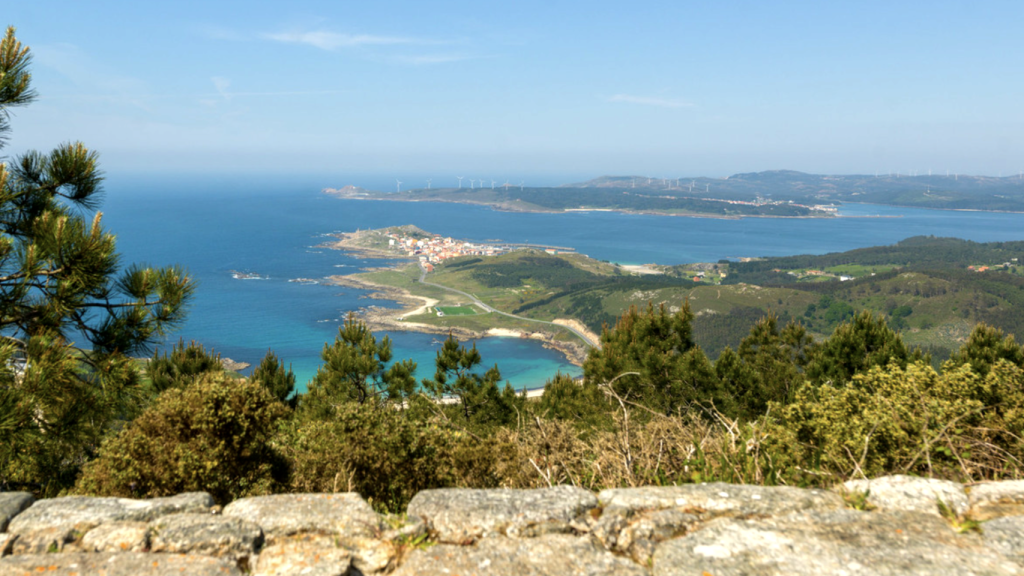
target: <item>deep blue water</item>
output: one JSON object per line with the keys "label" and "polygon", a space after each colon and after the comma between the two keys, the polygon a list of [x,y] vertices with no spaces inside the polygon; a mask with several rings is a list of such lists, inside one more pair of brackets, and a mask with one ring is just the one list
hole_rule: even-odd
{"label": "deep blue water", "polygon": [[[505,213],[468,205],[337,200],[319,193],[320,186],[309,182],[234,180],[177,180],[137,178],[131,181],[110,181],[103,209],[105,226],[118,235],[118,247],[126,262],[144,262],[155,265],[184,264],[201,283],[186,325],[172,336],[196,340],[235,360],[256,363],[270,348],[292,366],[302,384],[315,374],[323,344],[333,340],[346,313],[369,304],[384,305],[388,302],[363,300],[364,291],[288,282],[291,278],[318,278],[380,265],[381,261],[356,259],[337,251],[316,248],[325,233],[410,224],[445,235],[472,240],[498,239],[573,247],[594,258],[627,264],[649,263],[672,264],[737,257],[822,253],[890,243],[915,235],[955,236],[979,241],[1024,240],[1024,215],[923,210],[864,205],[846,205],[843,214],[901,216],[896,218],[845,218],[822,220],[751,219],[733,220],[630,215],[603,212],[556,214]],[[533,342],[504,338],[489,338],[476,342],[486,365],[497,363],[504,377],[518,388],[540,386],[557,371],[580,373],[559,355]],[[419,364],[418,377],[432,376],[436,336],[410,333],[392,333],[395,358],[412,358]],[[233,280],[231,270],[258,273],[267,280]]]}

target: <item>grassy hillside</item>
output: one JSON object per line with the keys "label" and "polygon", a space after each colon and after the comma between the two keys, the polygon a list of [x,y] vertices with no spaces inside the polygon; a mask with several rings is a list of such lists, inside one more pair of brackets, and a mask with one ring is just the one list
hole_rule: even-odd
{"label": "grassy hillside", "polygon": [[[1024,255],[1024,242],[978,243],[956,239],[917,237],[892,245],[833,254],[784,257],[739,263],[731,262],[666,268],[664,275],[634,276],[617,267],[578,255],[552,255],[524,250],[495,258],[462,258],[441,265],[431,277],[433,282],[463,289],[501,310],[535,319],[576,318],[598,333],[632,305],[643,306],[649,302],[676,310],[688,299],[695,315],[694,338],[713,359],[727,346],[735,346],[757,319],[772,312],[784,321],[797,320],[821,338],[861,309],[887,314],[892,327],[901,331],[907,342],[931,351],[937,362],[962,343],[974,325],[984,321],[1009,333],[1024,334],[1024,269],[1017,264]],[[693,279],[696,269],[707,269],[706,281],[696,283]]]}

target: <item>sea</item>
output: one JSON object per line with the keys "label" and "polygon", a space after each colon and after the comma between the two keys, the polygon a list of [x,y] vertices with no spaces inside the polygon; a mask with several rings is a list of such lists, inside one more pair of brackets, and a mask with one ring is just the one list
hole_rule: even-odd
{"label": "sea", "polygon": [[[196,341],[232,360],[256,364],[271,349],[295,372],[300,389],[317,373],[324,344],[332,342],[348,313],[369,305],[396,306],[393,302],[366,299],[366,291],[322,284],[324,277],[390,264],[385,260],[366,259],[322,247],[332,233],[410,224],[428,231],[471,241],[501,241],[566,246],[597,259],[624,264],[676,264],[748,257],[827,253],[890,243],[916,235],[951,236],[979,241],[1024,240],[1024,214],[927,210],[858,204],[844,205],[835,219],[723,219],[623,214],[610,212],[516,213],[465,204],[342,200],[322,194],[322,188],[353,184],[379,189],[396,185],[384,178],[321,181],[313,177],[166,175],[109,176],[102,208],[104,226],[116,235],[123,263],[143,263],[156,266],[182,264],[199,282],[187,321],[157,347],[165,349],[180,339]],[[474,341],[486,366],[497,365],[504,379],[517,389],[536,389],[558,373],[579,375],[580,369],[533,340],[493,337]],[[389,334],[395,359],[411,358],[418,364],[417,378],[432,377],[439,340],[437,335],[397,332]]]}

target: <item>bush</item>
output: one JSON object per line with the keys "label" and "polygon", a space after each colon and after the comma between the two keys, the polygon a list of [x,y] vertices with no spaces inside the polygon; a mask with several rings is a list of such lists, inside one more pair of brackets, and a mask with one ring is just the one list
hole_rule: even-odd
{"label": "bush", "polygon": [[400,410],[357,403],[343,403],[337,407],[335,415],[329,419],[295,420],[283,429],[276,442],[291,464],[291,477],[287,489],[294,492],[324,492],[355,491],[367,498],[379,511],[401,511],[419,490],[453,486],[491,486],[490,467],[493,452],[486,441],[476,440],[464,432],[453,430],[438,423],[413,419]]}
{"label": "bush", "polygon": [[951,369],[959,366],[970,365],[974,371],[983,376],[987,375],[995,364],[1000,360],[1008,361],[1018,367],[1024,367],[1024,348],[1017,344],[1012,335],[1006,335],[1000,330],[983,323],[975,326],[967,340],[962,347],[952,354],[949,359],[947,369]]}
{"label": "bush", "polygon": [[153,405],[117,435],[104,443],[96,460],[88,463],[74,489],[75,493],[131,497],[153,497],[171,495],[187,491],[208,491],[220,504],[247,495],[271,493],[286,476],[286,469],[281,458],[270,445],[278,423],[290,411],[258,383],[228,378],[225,374],[209,374],[183,389],[171,389],[160,395]]}
{"label": "bush", "polygon": [[794,402],[773,412],[780,414],[776,420],[765,417],[771,440],[769,448],[777,453],[777,462],[786,461],[805,467],[811,462],[823,473],[841,479],[865,475],[871,477],[897,472],[947,477],[963,480],[990,478],[1019,473],[1021,452],[1020,439],[1006,431],[1021,430],[1024,372],[1004,360],[988,377],[982,377],[966,365],[939,374],[924,362],[915,362],[904,368],[895,363],[854,376],[851,382],[838,385],[802,386]]}

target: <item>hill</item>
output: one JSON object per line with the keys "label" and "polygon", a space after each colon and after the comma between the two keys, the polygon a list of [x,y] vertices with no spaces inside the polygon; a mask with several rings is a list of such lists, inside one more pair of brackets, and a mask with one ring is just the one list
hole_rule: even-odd
{"label": "hill", "polygon": [[1008,211],[1024,211],[1024,179],[1019,175],[1000,177],[959,175],[907,175],[897,174],[861,175],[820,175],[788,170],[775,170],[750,173],[742,173],[723,178],[692,177],[668,178],[654,178],[635,176],[605,176],[584,182],[569,184],[567,188],[598,189],[624,189],[652,192],[670,196],[741,200],[762,197],[774,200],[809,204],[855,202],[942,209]]}
{"label": "hill", "polygon": [[963,343],[976,323],[984,322],[1016,335],[1024,332],[1024,242],[978,243],[953,238],[913,237],[895,244],[822,255],[804,255],[738,262],[696,263],[655,269],[661,274],[635,274],[629,269],[576,254],[550,254],[536,250],[518,250],[496,256],[466,256],[438,262],[424,285],[414,281],[421,271],[412,263],[407,270],[379,272],[363,276],[373,282],[392,285],[452,307],[466,302],[464,296],[445,297],[437,288],[444,287],[471,295],[499,314],[424,313],[407,317],[408,322],[441,327],[486,330],[490,328],[531,329],[526,320],[543,323],[575,320],[597,334],[632,306],[663,305],[674,312],[688,301],[695,315],[693,326],[695,341],[714,359],[728,346],[735,347],[759,318],[772,313],[784,322],[794,320],[804,325],[815,338],[823,338],[861,309],[886,315],[892,328],[902,331],[904,340],[932,352],[937,363]]}

